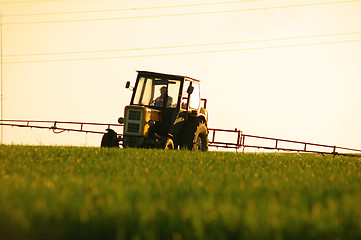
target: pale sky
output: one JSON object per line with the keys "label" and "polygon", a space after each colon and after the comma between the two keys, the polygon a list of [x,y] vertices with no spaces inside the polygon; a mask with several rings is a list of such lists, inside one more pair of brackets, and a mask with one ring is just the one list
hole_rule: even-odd
{"label": "pale sky", "polygon": [[[201,96],[208,99],[209,127],[229,129],[237,128],[248,134],[327,144],[361,149],[361,1],[302,0],[202,1],[152,1],[138,0],[130,1],[108,0],[101,1],[89,0],[0,0],[0,10],[2,17],[2,30],[4,119],[53,120],[116,123],[124,108],[130,101],[131,92],[124,88],[126,81],[135,82],[136,70],[152,71],[187,76],[201,80]],[[56,135],[46,130],[36,130],[4,127],[4,142],[8,144],[46,144],[99,146],[101,135],[65,134]]]}

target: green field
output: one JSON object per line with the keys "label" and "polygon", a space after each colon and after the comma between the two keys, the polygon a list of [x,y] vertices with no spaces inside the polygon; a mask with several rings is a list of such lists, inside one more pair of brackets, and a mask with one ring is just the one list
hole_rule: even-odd
{"label": "green field", "polygon": [[325,156],[312,154],[271,153],[265,154],[218,152],[165,151],[159,150],[82,148],[78,147],[52,147],[14,146],[2,145],[0,149],[0,239],[208,239],[361,239],[361,158]]}

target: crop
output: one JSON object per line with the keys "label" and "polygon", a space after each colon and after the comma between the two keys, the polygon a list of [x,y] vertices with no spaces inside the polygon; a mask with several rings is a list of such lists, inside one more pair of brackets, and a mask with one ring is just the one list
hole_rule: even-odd
{"label": "crop", "polygon": [[75,147],[58,147],[1,145],[0,150],[0,239],[204,239],[361,239],[361,158],[324,156],[314,154],[262,153],[201,152],[134,149],[110,149]]}

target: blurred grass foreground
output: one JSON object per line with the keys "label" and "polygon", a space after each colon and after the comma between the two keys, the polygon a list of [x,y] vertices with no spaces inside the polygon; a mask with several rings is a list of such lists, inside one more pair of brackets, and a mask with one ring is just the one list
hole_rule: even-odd
{"label": "blurred grass foreground", "polygon": [[246,153],[171,151],[134,149],[108,149],[77,147],[57,147],[0,145],[0,239],[197,239],[361,239],[361,158],[324,156],[313,154],[269,153],[265,154]]}

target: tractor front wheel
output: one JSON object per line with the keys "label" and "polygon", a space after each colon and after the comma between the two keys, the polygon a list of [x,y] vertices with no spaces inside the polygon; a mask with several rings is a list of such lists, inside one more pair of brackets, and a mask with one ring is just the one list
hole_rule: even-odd
{"label": "tractor front wheel", "polygon": [[119,147],[119,143],[118,139],[117,134],[114,130],[110,129],[106,129],[107,131],[108,132],[104,134],[101,141],[101,147]]}
{"label": "tractor front wheel", "polygon": [[170,138],[168,138],[165,143],[164,145],[164,149],[167,150],[173,150],[174,148],[174,143],[172,139]]}

